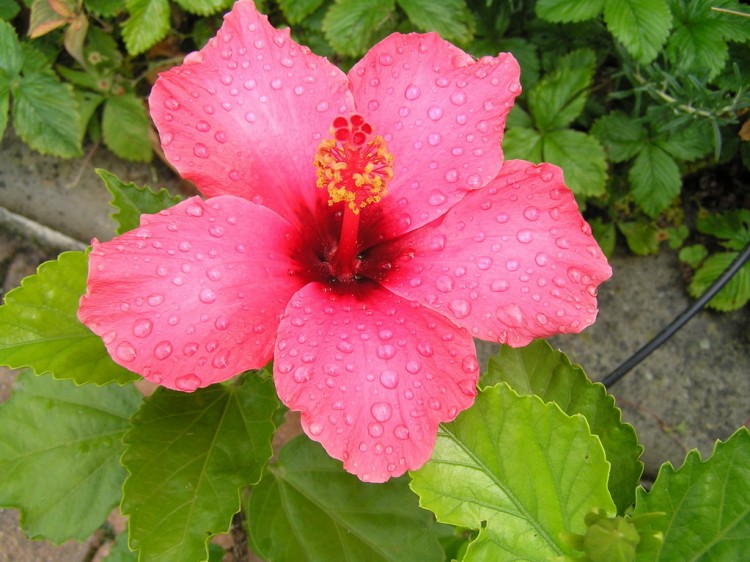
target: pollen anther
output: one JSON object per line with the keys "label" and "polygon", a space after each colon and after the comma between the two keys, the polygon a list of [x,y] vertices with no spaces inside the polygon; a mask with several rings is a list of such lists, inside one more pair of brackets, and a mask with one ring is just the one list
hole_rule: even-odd
{"label": "pollen anther", "polygon": [[393,176],[393,155],[387,150],[383,136],[373,134],[373,128],[361,115],[354,114],[349,117],[339,116],[334,119],[330,138],[325,140],[318,146],[314,159],[314,164],[317,170],[317,186],[327,190],[329,194],[329,205],[345,201],[353,213],[357,214],[369,204],[376,203],[387,194],[387,183]]}

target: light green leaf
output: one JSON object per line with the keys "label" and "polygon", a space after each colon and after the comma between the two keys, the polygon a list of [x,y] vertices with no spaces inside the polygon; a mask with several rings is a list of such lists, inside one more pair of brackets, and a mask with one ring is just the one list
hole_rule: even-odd
{"label": "light green leaf", "polygon": [[117,536],[108,556],[104,558],[104,562],[138,562],[138,556],[137,552],[131,552],[127,544],[127,533],[122,533]]}
{"label": "light green leaf", "polygon": [[723,245],[729,249],[740,251],[750,242],[750,210],[744,209],[739,209],[722,213],[712,214],[698,217],[697,228],[700,232],[711,235],[718,238],[723,239]]}
{"label": "light green leaf", "polygon": [[543,160],[555,164],[563,169],[566,184],[574,193],[578,197],[586,198],[603,195],[606,191],[607,170],[606,158],[604,150],[596,138],[579,131],[564,129],[548,133],[543,138]]}
{"label": "light green leaf", "polygon": [[[709,302],[707,306],[723,312],[740,309],[750,300],[750,263],[746,263],[719,292]],[[690,294],[696,298],[700,297],[717,278],[721,275],[737,256],[739,252],[721,252],[707,258],[696,272],[689,287]]]}
{"label": "light green leaf", "polygon": [[177,203],[182,199],[178,196],[173,195],[163,188],[156,192],[145,186],[141,187],[131,182],[126,184],[113,174],[103,169],[97,169],[96,172],[104,182],[107,189],[113,198],[110,204],[116,211],[110,216],[118,223],[117,234],[122,234],[139,226],[141,214],[154,214]]}
{"label": "light green leaf", "polygon": [[87,10],[101,17],[112,17],[122,12],[126,9],[125,0],[84,0],[84,5],[86,6]]}
{"label": "light green leaf", "polygon": [[613,163],[622,162],[633,158],[643,147],[647,140],[647,131],[639,121],[631,118],[619,111],[615,111],[596,120],[591,129],[591,133],[603,144],[608,153],[609,158]]}
{"label": "light green leaf", "polygon": [[625,237],[630,250],[637,255],[649,255],[658,253],[660,241],[659,236],[659,231],[653,224],[644,222],[621,222],[616,224]]}
{"label": "light green leaf", "polygon": [[[9,21],[15,18],[20,11],[20,7],[18,3],[14,0],[0,0],[0,19],[4,20]],[[2,47],[0,47],[0,53],[4,53]]]}
{"label": "light green leaf", "polygon": [[634,199],[641,209],[651,217],[655,217],[670,205],[680,192],[681,186],[681,178],[678,166],[670,155],[659,147],[652,144],[646,144],[636,158],[628,173],[628,177]]}
{"label": "light green leaf", "polygon": [[130,16],[128,20],[124,22],[122,31],[128,54],[135,55],[143,53],[163,38],[167,33],[170,27],[170,6],[168,0],[126,0],[126,6]]}
{"label": "light green leaf", "polygon": [[4,86],[3,81],[2,70],[0,70],[0,139],[2,139],[8,123],[8,118],[10,98],[9,91]]}
{"label": "light green leaf", "polygon": [[4,21],[0,21],[0,85],[4,77],[9,81],[18,75],[21,71],[23,63],[23,52],[14,28],[8,23]]}
{"label": "light green leaf", "polygon": [[329,8],[323,23],[323,30],[328,41],[337,52],[353,56],[360,56],[369,47],[379,29],[392,17],[395,9],[394,0],[338,0]]}
{"label": "light green leaf", "polygon": [[559,59],[555,67],[555,71],[544,76],[529,93],[528,104],[530,112],[534,119],[537,127],[542,133],[553,130],[567,127],[580,115],[588,97],[588,90],[592,81],[596,63],[595,53],[589,49],[578,49]]}
{"label": "light green leaf", "polygon": [[539,132],[534,129],[523,127],[514,127],[508,129],[505,133],[502,145],[505,159],[524,159],[536,163],[541,163],[543,160],[542,147],[542,137]]}
{"label": "light green leaf", "polygon": [[708,251],[704,245],[700,244],[693,244],[695,245],[686,246],[680,249],[678,256],[679,260],[696,270],[699,266],[708,255]]}
{"label": "light green leaf", "polygon": [[82,131],[73,90],[69,85],[60,83],[51,73],[26,74],[12,90],[13,98],[13,125],[19,137],[33,149],[45,154],[69,158],[81,155]]}
{"label": "light green leaf", "polygon": [[454,41],[467,42],[472,39],[473,33],[471,27],[471,15],[467,8],[465,0],[442,0],[438,2],[431,0],[397,0],[398,5],[406,14],[409,20],[418,28],[424,31],[434,31],[440,34],[445,39]]}
{"label": "light green leaf", "polygon": [[285,17],[290,24],[297,24],[302,22],[322,5],[325,0],[279,0],[278,3]]}
{"label": "light green leaf", "polygon": [[421,470],[412,473],[412,488],[420,497],[420,505],[434,512],[438,521],[479,530],[477,538],[470,543],[464,560],[468,562],[479,560],[496,561],[514,560],[547,561],[573,552],[563,540],[562,533],[583,533],[586,528],[583,517],[592,509],[601,508],[612,514],[616,509],[607,489],[609,466],[599,439],[591,435],[584,416],[568,416],[554,403],[545,404],[538,396],[519,396],[504,383],[481,391],[472,407],[460,414],[454,422],[441,425],[432,457]]}
{"label": "light green leaf", "polygon": [[9,292],[5,298],[5,303],[0,309],[0,364],[13,368],[30,367],[39,375],[50,371],[56,379],[71,379],[78,384],[94,383],[100,385],[116,382],[122,384],[135,380],[139,377],[114,363],[108,354],[101,339],[80,323],[77,317],[78,302],[85,291],[87,271],[87,256],[81,252],[65,252],[59,256],[57,261],[46,262],[39,267],[37,274],[24,279],[21,286]]}
{"label": "light green leaf", "polygon": [[536,13],[540,18],[551,22],[560,23],[577,22],[595,18],[601,13],[605,0],[539,0],[536,5]]}
{"label": "light green leaf", "polygon": [[676,470],[670,463],[663,464],[650,491],[638,490],[634,516],[662,511],[667,517],[653,520],[650,530],[663,532],[664,541],[657,552],[637,557],[638,562],[654,561],[671,562],[699,561],[706,562],[721,562],[745,560],[750,549],[750,432],[743,426],[725,442],[718,441],[711,456],[703,462],[697,450],[689,452],[682,467]]}
{"label": "light green leaf", "polygon": [[608,29],[617,40],[621,42],[632,56],[640,63],[647,64],[653,61],[659,53],[666,40],[672,25],[672,16],[664,0],[608,0],[604,7],[604,16]]}
{"label": "light green leaf", "polygon": [[272,382],[255,372],[233,385],[213,385],[190,394],[160,388],[133,418],[133,428],[123,437],[127,448],[121,460],[129,473],[123,488],[122,513],[129,516],[129,540],[131,548],[140,551],[140,562],[202,561],[207,559],[207,542],[212,535],[229,531],[232,517],[240,508],[240,488],[257,483],[272,452],[271,439],[275,429],[272,418],[278,404]]}
{"label": "light green leaf", "polygon": [[233,0],[175,0],[182,8],[191,13],[205,16],[213,14],[232,5]]}
{"label": "light green leaf", "polygon": [[151,145],[148,141],[149,135],[150,121],[143,101],[133,93],[127,93],[119,96],[110,97],[105,104],[102,119],[102,127],[103,139],[107,147],[118,156],[125,159],[138,162],[150,162],[152,155]]}
{"label": "light green leaf", "polygon": [[91,385],[79,387],[69,381],[57,381],[47,376],[38,377],[27,371],[18,376],[11,399],[0,407],[0,506],[21,508],[22,512],[22,526],[29,537],[46,539],[58,544],[68,539],[84,540],[103,523],[112,509],[119,501],[125,472],[118,461],[123,449],[121,438],[129,426],[129,419],[141,403],[141,395],[132,387],[98,387]]}
{"label": "light green leaf", "polygon": [[262,481],[252,490],[247,508],[250,539],[254,550],[270,562],[324,562],[346,560],[361,562],[380,561],[438,561],[444,559],[429,513],[420,509],[404,478],[376,485],[361,482],[354,476],[343,471],[339,462],[329,457],[321,447],[303,435],[286,444],[281,450],[278,463],[270,466]]}
{"label": "light green leaf", "polygon": [[501,347],[498,354],[490,358],[488,370],[480,381],[480,388],[506,381],[520,395],[536,394],[546,402],[554,402],[568,415],[581,414],[586,417],[592,433],[601,440],[608,460],[612,466],[608,486],[619,513],[623,514],[634,502],[636,489],[643,471],[643,464],[639,459],[643,450],[631,425],[622,422],[621,412],[615,405],[614,397],[608,394],[603,385],[590,381],[579,365],[572,365],[566,354],[554,349],[545,340],[538,340],[523,348]]}

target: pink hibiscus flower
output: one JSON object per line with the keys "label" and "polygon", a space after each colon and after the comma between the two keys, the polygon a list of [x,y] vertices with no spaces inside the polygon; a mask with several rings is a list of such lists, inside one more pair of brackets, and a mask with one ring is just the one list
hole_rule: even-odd
{"label": "pink hibiscus flower", "polygon": [[79,311],[80,320],[102,338],[115,361],[163,386],[189,392],[274,361],[274,379],[279,397],[291,410],[302,411],[302,429],[362,480],[383,481],[420,466],[430,457],[439,423],[452,420],[473,402],[479,369],[472,337],[518,346],[556,333],[577,332],[595,321],[597,286],[612,274],[557,167],[504,160],[500,148],[506,116],[520,90],[518,65],[509,53],[477,60],[434,34],[393,34],[371,49],[348,74],[291,40],[288,30],[275,30],[249,1],[236,2],[216,37],[204,48],[158,78],[149,102],[168,159],[208,197],[192,198],[156,215],[142,216],[140,227],[107,243],[93,242],[88,283]]}

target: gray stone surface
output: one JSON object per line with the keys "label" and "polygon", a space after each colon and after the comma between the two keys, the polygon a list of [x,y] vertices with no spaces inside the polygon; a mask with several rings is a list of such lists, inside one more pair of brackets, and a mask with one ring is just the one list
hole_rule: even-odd
{"label": "gray stone surface", "polygon": [[[716,438],[724,439],[750,418],[747,398],[750,394],[750,344],[748,337],[750,310],[726,314],[703,311],[673,338],[612,389],[624,411],[624,418],[635,426],[646,449],[647,473],[653,475],[662,461],[670,460],[678,466],[687,449],[697,447],[704,455],[710,453]],[[0,206],[84,242],[94,236],[107,240],[113,233],[107,194],[92,168],[105,167],[127,181],[160,185],[167,183],[176,189],[179,184],[162,165],[145,166],[129,165],[117,160],[102,149],[89,160],[63,161],[35,155],[8,133],[0,143]],[[640,258],[625,255],[613,259],[614,278],[600,289],[600,316],[598,322],[581,335],[555,338],[553,342],[598,381],[660,330],[690,303],[674,256],[666,252],[658,257]],[[0,230],[0,286],[7,290],[18,284],[22,275],[32,273],[38,262],[50,256],[50,249],[39,248],[39,241],[17,236],[18,224]],[[0,562],[36,560],[78,562],[69,550],[40,550],[40,545],[19,538],[14,512],[0,513]],[[12,374],[0,372],[0,400],[7,398]],[[496,348],[483,344],[480,351],[485,357]]]}

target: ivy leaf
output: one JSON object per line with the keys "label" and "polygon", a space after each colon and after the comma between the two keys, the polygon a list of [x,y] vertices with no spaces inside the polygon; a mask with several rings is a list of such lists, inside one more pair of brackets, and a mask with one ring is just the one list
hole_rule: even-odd
{"label": "ivy leaf", "polygon": [[277,464],[269,466],[268,471],[259,485],[253,488],[247,507],[250,540],[255,551],[270,562],[327,562],[333,560],[354,560],[358,562],[418,560],[444,560],[444,555],[433,529],[431,515],[420,509],[404,478],[396,479],[376,486],[359,481],[356,477],[343,471],[339,462],[329,457],[318,444],[302,435],[283,446]]}
{"label": "ivy leaf", "polygon": [[130,17],[123,25],[123,36],[128,53],[132,55],[140,54],[146,51],[166,35],[170,27],[170,6],[168,0],[126,0],[126,7]]}
{"label": "ivy leaf", "polygon": [[306,18],[312,14],[322,5],[325,0],[279,0],[278,3],[285,17],[290,24],[297,24],[303,22]]}
{"label": "ivy leaf", "polygon": [[13,108],[13,124],[18,136],[33,149],[41,153],[68,158],[80,155],[83,131],[80,126],[76,103],[72,88],[68,85],[60,83],[53,74],[44,72],[24,75],[12,91],[14,99]]}
{"label": "ivy leaf", "polygon": [[[708,306],[722,312],[736,310],[744,306],[750,299],[750,263],[746,263],[719,292],[709,301]],[[737,256],[739,252],[722,252],[713,255],[706,259],[701,266],[695,273],[692,281],[689,286],[690,295],[696,298],[700,297],[708,288],[729,266]]]}
{"label": "ivy leaf", "polygon": [[580,115],[588,97],[588,90],[592,81],[595,68],[595,53],[589,49],[578,49],[559,59],[555,66],[556,70],[544,76],[529,93],[528,105],[537,127],[543,133],[549,131],[567,127]]}
{"label": "ivy leaf", "polygon": [[524,159],[536,163],[541,163],[543,160],[542,147],[542,137],[540,133],[534,129],[523,127],[514,127],[508,129],[505,133],[502,146],[505,159]]}
{"label": "ivy leaf", "polygon": [[69,539],[84,540],[103,523],[114,506],[119,502],[125,472],[118,461],[123,449],[121,438],[129,426],[129,418],[137,409],[142,397],[134,388],[84,386],[78,387],[70,381],[57,381],[47,376],[38,377],[27,371],[20,374],[15,384],[13,397],[0,407],[0,505],[22,509],[22,525],[29,538],[43,538],[58,544]]}
{"label": "ivy leaf", "polygon": [[272,454],[271,439],[275,429],[272,419],[278,404],[272,382],[255,372],[234,385],[213,385],[190,394],[160,388],[133,418],[133,428],[123,437],[126,448],[121,461],[129,473],[123,488],[122,513],[129,516],[129,540],[131,548],[140,551],[140,562],[188,560],[207,560],[207,540],[214,534],[228,531],[232,517],[240,508],[240,489],[259,480],[265,464]]}
{"label": "ivy leaf", "polygon": [[96,172],[104,182],[107,189],[113,197],[110,205],[116,210],[110,217],[118,223],[117,235],[134,229],[139,226],[141,214],[154,214],[177,203],[182,199],[178,196],[172,195],[162,187],[157,193],[146,186],[141,187],[131,182],[126,184],[115,175],[103,169],[96,169]]}
{"label": "ivy leaf", "polygon": [[232,0],[175,0],[182,8],[191,13],[203,16],[208,16],[228,7],[233,3]]}
{"label": "ivy leaf", "polygon": [[563,533],[584,534],[586,527],[583,517],[595,507],[613,513],[616,509],[607,489],[609,466],[599,439],[591,435],[585,419],[582,415],[568,416],[554,403],[545,404],[538,396],[519,396],[504,383],[480,392],[473,406],[459,415],[453,423],[441,424],[432,458],[420,470],[412,473],[412,488],[420,497],[420,505],[434,512],[438,521],[478,530],[478,537],[470,543],[464,561],[489,560],[497,561],[514,560],[547,561],[552,558],[574,554],[562,537]]}
{"label": "ivy leaf", "polygon": [[666,152],[654,144],[646,144],[636,158],[628,173],[628,177],[633,197],[640,208],[651,217],[655,217],[670,205],[680,192],[681,186],[681,178],[678,167],[673,158]]}
{"label": "ivy leaf", "polygon": [[697,450],[688,453],[683,465],[676,471],[670,463],[663,464],[650,492],[639,489],[634,516],[662,511],[667,516],[651,520],[650,530],[663,533],[663,543],[657,551],[636,558],[639,562],[654,561],[677,561],[692,560],[713,561],[744,560],[750,550],[750,432],[742,427],[725,442],[718,441],[711,456],[703,462]]}
{"label": "ivy leaf", "polygon": [[0,309],[0,363],[11,368],[30,367],[39,375],[50,371],[56,379],[71,379],[78,384],[94,383],[100,385],[116,382],[122,384],[137,380],[138,376],[117,365],[109,356],[101,339],[81,324],[77,317],[78,302],[85,291],[87,271],[87,256],[82,252],[65,252],[55,261],[46,262],[39,267],[37,274],[24,279],[21,286],[9,292],[5,298],[5,303]]}
{"label": "ivy leaf", "polygon": [[631,251],[637,255],[645,256],[658,253],[660,240],[659,237],[659,231],[653,224],[644,222],[621,222],[616,224],[625,237],[628,246]]}
{"label": "ivy leaf", "polygon": [[102,131],[105,144],[118,156],[125,159],[138,162],[147,162],[151,160],[152,154],[151,146],[148,141],[150,122],[145,106],[142,100],[132,93],[127,93],[120,96],[112,96],[105,102],[102,120]]}
{"label": "ivy leaf", "polygon": [[397,0],[398,5],[406,14],[409,20],[418,28],[424,31],[435,31],[448,40],[467,42],[472,39],[473,33],[470,24],[471,15],[467,8],[465,0],[443,0],[439,3],[432,0]]}
{"label": "ivy leaf", "polygon": [[586,198],[603,195],[606,191],[607,169],[606,158],[604,150],[595,137],[582,132],[569,129],[563,129],[548,133],[543,138],[543,160],[555,164],[563,169],[566,184],[574,193],[578,197]]}
{"label": "ivy leaf", "polygon": [[588,20],[597,17],[601,12],[606,0],[539,0],[536,5],[536,13],[540,18],[551,22],[560,23],[578,22]]}
{"label": "ivy leaf", "polygon": [[640,63],[647,64],[653,61],[659,53],[666,40],[672,25],[672,16],[664,0],[608,0],[604,7],[604,16],[608,29],[616,39],[622,43],[630,54]]}
{"label": "ivy leaf", "polygon": [[376,33],[392,15],[395,8],[394,0],[337,0],[328,10],[322,25],[326,38],[336,51],[342,54],[357,56],[362,55],[370,45]]}
{"label": "ivy leaf", "polygon": [[591,129],[591,133],[603,144],[608,153],[609,158],[613,163],[622,162],[630,159],[637,155],[647,141],[647,131],[639,122],[618,111],[614,111],[596,120]]}
{"label": "ivy leaf", "polygon": [[480,388],[506,381],[520,395],[536,394],[546,402],[554,402],[568,415],[581,414],[586,417],[592,433],[600,438],[608,460],[612,466],[608,486],[619,513],[623,514],[634,502],[636,489],[643,471],[643,464],[639,459],[643,451],[632,426],[622,422],[621,412],[615,405],[614,397],[608,394],[603,385],[590,381],[579,365],[572,365],[566,354],[554,349],[545,340],[538,340],[523,348],[501,347],[498,354],[490,358],[488,370],[480,381]]}

